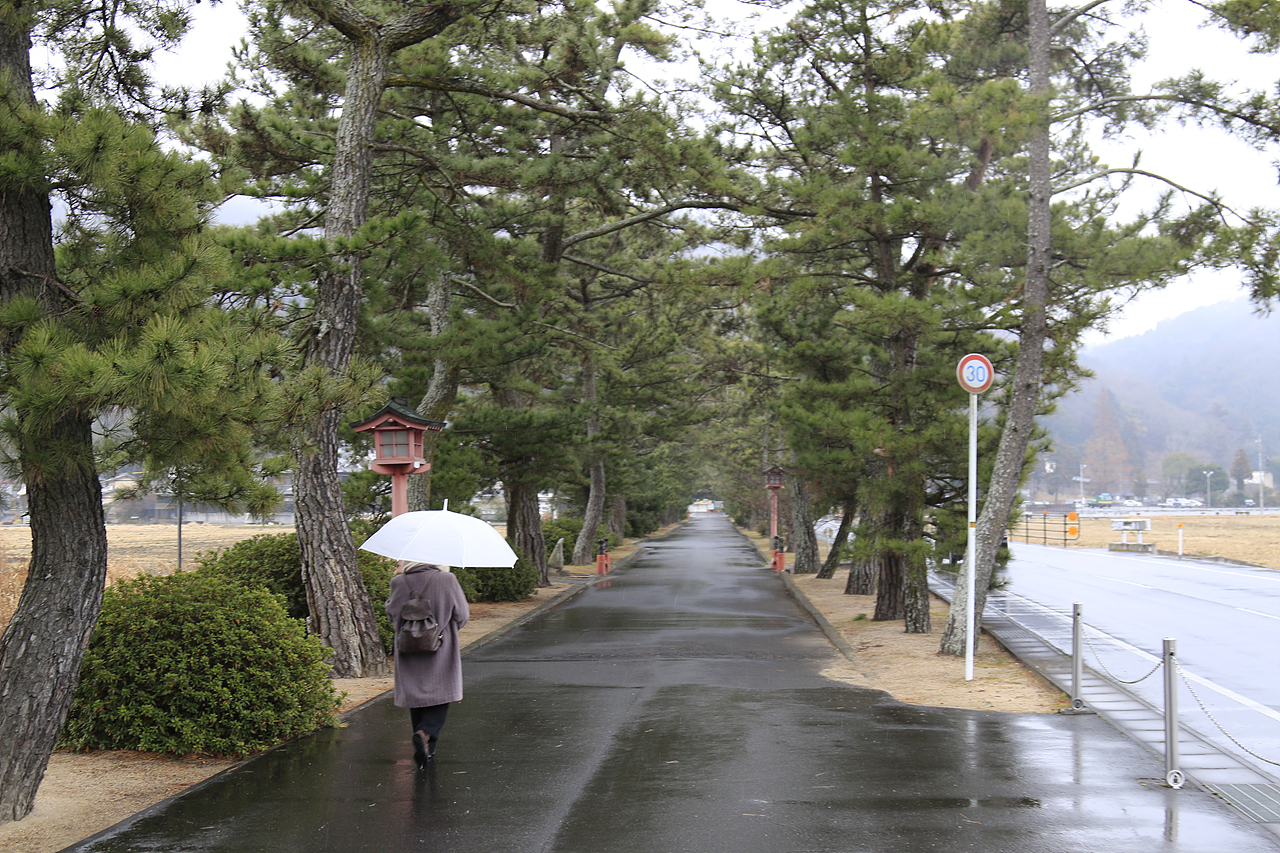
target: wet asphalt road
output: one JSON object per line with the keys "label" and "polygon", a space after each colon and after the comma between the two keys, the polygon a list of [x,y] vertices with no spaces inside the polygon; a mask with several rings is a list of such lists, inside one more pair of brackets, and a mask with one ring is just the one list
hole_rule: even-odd
{"label": "wet asphalt road", "polygon": [[1279,851],[1276,837],[1202,790],[1165,790],[1162,764],[1098,717],[998,714],[905,706],[876,691],[850,687],[821,677],[822,667],[842,660],[746,541],[720,515],[694,519],[597,586],[464,658],[466,699],[453,707],[432,769],[419,772],[412,763],[407,714],[383,698],[350,717],[349,725],[288,744],[74,848],[85,851],[347,851],[471,853],[608,853],[618,851],[717,853],[912,853],[966,851],[1129,853],[1152,851]]}

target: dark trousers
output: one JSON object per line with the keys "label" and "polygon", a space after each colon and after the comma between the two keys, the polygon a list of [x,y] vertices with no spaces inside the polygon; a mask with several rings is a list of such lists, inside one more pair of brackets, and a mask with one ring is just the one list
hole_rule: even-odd
{"label": "dark trousers", "polygon": [[445,723],[447,715],[449,703],[409,709],[414,732],[421,731],[427,733],[430,742],[434,743],[438,738],[439,734]]}

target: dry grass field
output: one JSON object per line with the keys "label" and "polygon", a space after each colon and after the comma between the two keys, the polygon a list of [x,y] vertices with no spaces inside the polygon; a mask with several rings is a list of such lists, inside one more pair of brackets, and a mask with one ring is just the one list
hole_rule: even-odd
{"label": "dry grass field", "polygon": [[[1178,525],[1182,526],[1184,554],[1221,557],[1280,570],[1280,516],[1222,514],[1218,515],[1146,516],[1136,512],[1132,517],[1151,517],[1152,530],[1144,535],[1144,542],[1154,542],[1162,552],[1178,553]],[[141,574],[165,574],[177,568],[177,526],[160,524],[154,525],[108,525],[109,580]],[[6,624],[17,603],[25,577],[31,545],[27,526],[0,526],[0,629]],[[183,526],[183,566],[194,566],[199,553],[222,549],[251,536],[293,531],[291,527],[246,525],[218,525],[195,522]],[[1111,518],[1080,518],[1080,538],[1067,547],[1105,548],[1109,542],[1120,541],[1120,534],[1111,530]],[[1025,534],[1016,528],[1012,533],[1013,542],[1021,541]]]}
{"label": "dry grass field", "polygon": [[[171,525],[108,525],[108,581],[142,574],[166,574],[176,570],[178,563],[177,526]],[[30,528],[23,526],[0,526],[0,630],[6,625],[16,606],[24,582],[31,550]],[[198,553],[219,550],[256,535],[291,532],[293,527],[248,525],[218,525],[195,522],[184,524],[182,530],[183,568],[194,567]]]}
{"label": "dry grass field", "polygon": [[[1179,553],[1179,525],[1182,533],[1182,551],[1185,555],[1219,557],[1274,569],[1280,569],[1280,516],[1238,515],[1233,513],[1177,516],[1144,515],[1139,511],[1130,516],[1117,516],[1117,518],[1151,518],[1151,530],[1143,535],[1143,542],[1154,543],[1161,552]],[[1096,518],[1084,517],[1079,519],[1080,536],[1078,540],[1068,543],[1068,547],[1106,548],[1109,543],[1122,541],[1122,534],[1111,529],[1112,518]],[[1015,528],[1011,533],[1013,543],[1024,540],[1025,532]],[[1031,541],[1038,541],[1040,526],[1039,520],[1033,520],[1031,527],[1035,532]],[[1129,541],[1136,541],[1136,534],[1129,534]]]}

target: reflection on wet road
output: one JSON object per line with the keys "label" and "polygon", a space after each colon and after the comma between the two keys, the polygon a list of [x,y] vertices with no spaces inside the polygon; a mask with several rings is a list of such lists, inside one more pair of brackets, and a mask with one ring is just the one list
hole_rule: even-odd
{"label": "reflection on wet road", "polygon": [[83,847],[95,851],[377,851],[627,853],[740,853],[998,851],[1022,853],[1192,851],[1246,853],[1280,849],[1267,835],[1203,792],[1160,788],[1160,763],[1096,717],[997,714],[906,706],[879,692],[834,683],[818,674],[837,654],[748,544],[722,516],[704,516],[685,525],[608,580],[465,658],[466,699],[452,710],[432,769],[420,772],[412,765],[405,714],[383,699],[351,718],[350,725],[289,744]]}

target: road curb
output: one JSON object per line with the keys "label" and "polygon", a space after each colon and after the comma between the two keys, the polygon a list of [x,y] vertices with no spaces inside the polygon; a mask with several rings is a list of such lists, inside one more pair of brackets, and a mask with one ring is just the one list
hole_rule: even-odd
{"label": "road curb", "polygon": [[[779,575],[786,590],[817,625],[826,637],[849,662],[859,669],[860,675],[872,682],[877,680],[875,676],[862,670],[856,653],[845,639],[801,589],[797,587],[789,572],[780,572]],[[734,529],[758,554],[765,568],[773,571],[771,561],[766,559],[759,547],[745,532],[735,525]]]}
{"label": "road curb", "polygon": [[579,594],[597,582],[599,578],[591,578],[582,580],[575,580],[572,585],[560,591],[550,598],[540,603],[515,619],[472,641],[462,648],[461,654],[465,655],[500,638],[509,632],[565,601]]}
{"label": "road curb", "polygon": [[780,577],[784,586],[788,592],[815,622],[827,638],[846,658],[850,663],[858,667],[860,672],[864,677],[873,682],[877,680],[875,676],[862,670],[859,661],[855,652],[849,644],[838,631],[812,602],[802,590],[798,588],[789,573],[781,572]]}

